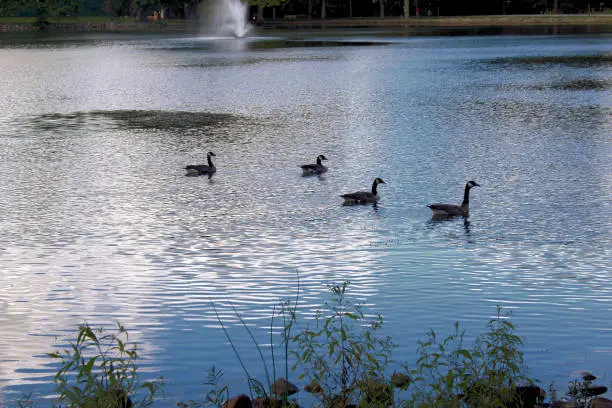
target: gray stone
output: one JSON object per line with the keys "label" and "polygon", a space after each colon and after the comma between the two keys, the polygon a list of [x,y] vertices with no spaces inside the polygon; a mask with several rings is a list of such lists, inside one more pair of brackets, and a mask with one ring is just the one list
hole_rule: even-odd
{"label": "gray stone", "polygon": [[516,392],[516,402],[517,406],[524,408],[534,408],[538,406],[545,399],[546,393],[543,389],[537,386],[533,385],[528,385],[526,386],[522,386],[516,387],[515,394]]}
{"label": "gray stone", "polygon": [[271,392],[278,396],[292,395],[298,392],[299,388],[295,385],[287,380],[283,378],[278,378],[271,386]]}
{"label": "gray stone", "polygon": [[237,396],[230,399],[223,405],[223,408],[252,408],[252,406],[250,398],[246,395],[242,394],[242,395]]}
{"label": "gray stone", "polygon": [[314,381],[309,384],[303,387],[304,390],[310,393],[315,394],[323,394],[324,392],[323,388],[317,383]]}
{"label": "gray stone", "polygon": [[566,401],[562,401],[556,400],[558,401],[553,401],[550,406],[552,408],[580,408],[578,405],[572,402]]}
{"label": "gray stone", "polygon": [[612,408],[612,400],[606,398],[600,397],[596,397],[592,399],[591,399],[588,406],[590,408]]}
{"label": "gray stone", "polygon": [[399,388],[403,388],[408,386],[412,381],[411,377],[409,375],[401,373],[393,373],[391,377],[391,383],[395,386]]}
{"label": "gray stone", "polygon": [[608,389],[606,386],[598,385],[592,385],[586,388],[586,390],[589,396],[595,396],[600,395],[606,393]]}

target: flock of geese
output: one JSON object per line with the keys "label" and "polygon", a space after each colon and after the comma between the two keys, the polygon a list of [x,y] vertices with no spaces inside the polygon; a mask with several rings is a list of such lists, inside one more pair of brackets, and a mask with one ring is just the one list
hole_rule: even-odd
{"label": "flock of geese", "polygon": [[[441,219],[459,216],[466,218],[469,216],[469,194],[472,187],[481,186],[474,181],[467,181],[465,188],[463,201],[461,205],[437,203],[427,205],[433,211],[432,218],[437,219]],[[372,185],[371,191],[359,191],[341,195],[344,200],[344,204],[359,204],[376,203],[380,198],[377,190],[378,184],[387,184],[380,178],[376,178]],[[206,175],[211,176],[216,172],[216,168],[212,161],[212,157],[217,156],[210,150],[207,154],[207,164],[187,165],[184,169],[187,171],[185,176],[197,176]],[[321,162],[328,159],[323,155],[317,156],[315,164],[306,164],[299,166],[302,170],[302,176],[319,175],[325,173],[329,169]]]}

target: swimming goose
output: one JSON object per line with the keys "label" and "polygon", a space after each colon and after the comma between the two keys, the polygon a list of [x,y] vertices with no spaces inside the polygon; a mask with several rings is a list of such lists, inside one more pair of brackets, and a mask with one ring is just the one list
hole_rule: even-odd
{"label": "swimming goose", "polygon": [[464,194],[464,198],[461,205],[447,204],[442,204],[438,203],[427,205],[431,209],[433,213],[432,217],[436,219],[452,217],[457,216],[461,216],[465,218],[469,217],[469,193],[471,188],[480,185],[474,181],[470,181],[466,183]]}
{"label": "swimming goose", "polygon": [[207,157],[208,165],[199,164],[201,165],[188,165],[183,169],[187,170],[186,176],[197,176],[206,174],[210,176],[216,172],[216,168],[212,162],[211,157],[216,156],[213,152],[208,152]]}
{"label": "swimming goose", "polygon": [[387,184],[380,178],[376,178],[373,183],[372,187],[371,192],[364,191],[360,191],[352,193],[341,195],[341,197],[345,199],[344,204],[355,204],[376,203],[380,197],[377,192],[377,185],[382,183]]}
{"label": "swimming goose", "polygon": [[303,172],[302,176],[321,174],[327,172],[327,167],[320,162],[328,159],[323,155],[319,155],[316,160],[316,164],[307,164],[299,166]]}

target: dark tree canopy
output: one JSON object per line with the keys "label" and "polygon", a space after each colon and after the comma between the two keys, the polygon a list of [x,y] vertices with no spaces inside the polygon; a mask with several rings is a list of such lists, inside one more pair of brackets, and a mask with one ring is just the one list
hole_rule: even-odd
{"label": "dark tree canopy", "polygon": [[[427,0],[343,0],[247,0],[253,14],[262,9],[265,17],[293,15],[304,17],[320,18],[323,11],[328,18],[356,17],[397,16],[404,15],[406,8],[410,15],[433,16],[448,16],[551,13],[555,11],[562,13],[581,13],[589,11],[601,11],[612,8],[612,0]],[[163,10],[168,18],[197,18],[201,2],[214,0],[0,0],[0,16],[35,16],[43,24],[51,19],[77,15],[102,16],[127,16],[145,18],[153,12]],[[322,1],[326,2],[323,10]]]}

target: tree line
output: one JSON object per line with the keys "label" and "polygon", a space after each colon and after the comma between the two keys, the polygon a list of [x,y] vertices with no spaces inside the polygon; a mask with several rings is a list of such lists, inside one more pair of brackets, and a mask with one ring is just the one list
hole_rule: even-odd
{"label": "tree line", "polygon": [[[406,17],[425,16],[499,15],[510,14],[576,13],[599,12],[612,7],[612,0],[425,0],[244,0],[249,3],[251,15],[259,19],[292,16],[299,18],[337,18],[402,16]],[[218,0],[0,0],[0,16],[34,16],[41,20],[47,21],[51,18],[59,18],[67,16],[124,16],[144,19],[156,11],[163,12],[164,18],[197,19],[207,3]]]}

